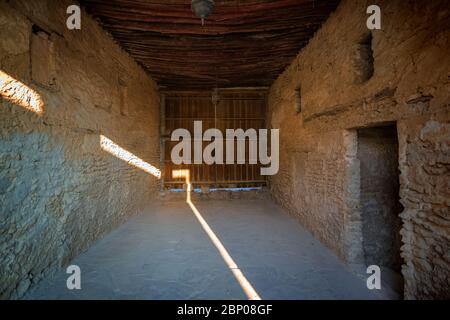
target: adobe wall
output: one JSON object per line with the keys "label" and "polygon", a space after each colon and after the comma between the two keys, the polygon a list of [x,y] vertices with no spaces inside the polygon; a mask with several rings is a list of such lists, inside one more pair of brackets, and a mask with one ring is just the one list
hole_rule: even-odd
{"label": "adobe wall", "polygon": [[[364,264],[360,204],[360,164],[358,158],[357,128],[368,127],[396,123],[399,144],[400,200],[404,208],[402,214],[402,271],[405,281],[405,298],[450,298],[450,223],[449,206],[450,202],[449,173],[450,155],[449,146],[450,126],[449,122],[450,98],[450,8],[447,1],[364,1],[344,0],[310,42],[271,87],[268,102],[268,125],[273,128],[280,128],[280,172],[270,179],[271,193],[274,199],[295,216],[317,237],[349,264]],[[372,4],[380,5],[382,14],[382,29],[370,32],[366,27],[366,7]],[[370,52],[364,45],[372,35],[373,69],[372,77],[367,63]],[[302,112],[295,112],[295,91],[300,87]]]}
{"label": "adobe wall", "polygon": [[66,27],[68,1],[0,1],[0,138],[0,298],[19,298],[45,276],[66,265],[78,254],[103,235],[139,211],[154,195],[158,187],[158,179],[150,174],[129,164],[101,147],[100,140],[103,136],[130,153],[155,166],[159,166],[159,97],[156,84],[88,15],[82,12],[81,29],[70,31]]}

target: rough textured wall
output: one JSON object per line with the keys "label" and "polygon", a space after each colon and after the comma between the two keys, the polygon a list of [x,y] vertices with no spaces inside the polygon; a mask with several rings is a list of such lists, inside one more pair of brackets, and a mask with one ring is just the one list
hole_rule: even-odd
{"label": "rough textured wall", "polygon": [[0,1],[0,85],[1,89],[0,114],[0,298],[19,298],[44,276],[65,265],[76,255],[87,248],[91,243],[135,213],[153,196],[159,181],[153,176],[127,163],[101,148],[99,139],[102,135],[150,164],[159,164],[159,103],[156,85],[134,61],[130,59],[94,21],[83,12],[81,30],[69,31],[66,27],[66,7],[72,3],[61,1]]}
{"label": "rough textured wall", "polygon": [[[344,1],[310,42],[271,87],[269,97],[268,122],[271,127],[280,129],[280,172],[271,178],[271,192],[274,199],[295,215],[321,240],[350,264],[364,264],[362,225],[360,207],[360,164],[357,154],[357,128],[397,123],[399,144],[400,200],[404,208],[401,217],[403,222],[401,255],[404,261],[402,272],[405,279],[405,298],[450,298],[450,256],[449,173],[450,153],[449,146],[450,126],[449,122],[450,100],[450,8],[447,1]],[[366,28],[366,6],[377,3],[382,9],[382,29],[371,32]],[[300,88],[302,113],[295,112],[295,90]]]}

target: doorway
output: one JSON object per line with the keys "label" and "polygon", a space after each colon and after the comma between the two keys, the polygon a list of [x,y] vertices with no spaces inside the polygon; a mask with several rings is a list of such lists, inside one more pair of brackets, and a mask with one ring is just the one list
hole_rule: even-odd
{"label": "doorway", "polygon": [[403,280],[401,274],[402,259],[400,254],[401,240],[400,232],[402,224],[399,214],[403,209],[399,201],[399,184],[398,141],[396,124],[386,126],[366,128],[357,130],[358,142],[358,151],[357,156],[360,162],[360,203],[362,227],[362,246],[365,265],[378,265],[382,271],[382,281],[398,293],[403,294]]}
{"label": "doorway", "polygon": [[[260,172],[261,167],[259,163],[255,164],[249,163],[249,139],[245,143],[245,163],[221,164],[208,164],[204,163],[196,164],[174,164],[171,159],[171,151],[178,141],[171,141],[170,137],[173,131],[180,128],[188,130],[191,136],[194,137],[194,121],[202,121],[202,133],[208,129],[215,128],[224,134],[227,129],[241,129],[245,131],[252,128],[256,131],[266,128],[265,121],[267,88],[223,88],[206,91],[165,91],[164,121],[164,131],[163,135],[164,143],[164,185],[166,189],[178,188],[184,184],[184,179],[172,178],[172,170],[189,170],[192,184],[197,188],[218,189],[237,190],[241,188],[259,188],[266,185],[266,178]],[[202,141],[200,153],[210,143]],[[192,143],[191,150],[195,151],[195,145]],[[238,149],[235,143],[234,150]]]}

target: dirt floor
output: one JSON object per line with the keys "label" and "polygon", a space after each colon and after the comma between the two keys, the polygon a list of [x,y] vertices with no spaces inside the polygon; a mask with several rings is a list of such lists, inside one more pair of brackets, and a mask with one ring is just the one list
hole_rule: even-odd
{"label": "dirt floor", "polygon": [[[96,243],[86,252],[78,256],[71,262],[81,267],[81,290],[68,290],[66,286],[67,273],[63,269],[52,278],[44,281],[25,298],[35,299],[247,299],[244,291],[190,207],[181,199],[154,203],[141,214],[135,217]],[[364,279],[350,272],[334,254],[311,236],[298,222],[269,200],[202,200],[194,203],[202,217],[217,237],[246,279],[262,299],[378,299],[387,297],[385,292],[367,290]]]}

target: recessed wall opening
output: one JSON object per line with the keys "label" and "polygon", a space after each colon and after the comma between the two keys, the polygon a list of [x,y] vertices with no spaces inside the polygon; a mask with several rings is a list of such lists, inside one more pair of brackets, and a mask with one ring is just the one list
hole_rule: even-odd
{"label": "recessed wall opening", "polygon": [[129,114],[128,97],[128,87],[126,86],[126,82],[120,79],[119,80],[119,85],[120,105],[120,113],[122,116],[126,116]]}
{"label": "recessed wall opening", "polygon": [[302,108],[301,103],[301,88],[299,87],[295,89],[295,111],[297,114],[301,113]]}
{"label": "recessed wall opening", "polygon": [[371,32],[362,37],[361,41],[357,44],[354,63],[355,63],[356,78],[355,81],[357,83],[363,83],[371,79],[374,73],[374,61],[372,43],[373,38]]}
{"label": "recessed wall opening", "polygon": [[57,73],[56,66],[54,41],[51,33],[36,25],[32,25],[32,33],[30,36],[30,41],[31,55],[30,59],[31,65],[31,77],[34,82],[40,86],[49,89],[56,89],[56,79]]}
{"label": "recessed wall opening", "polygon": [[41,27],[35,24],[33,24],[32,27],[32,33],[37,35],[40,34],[45,34],[49,37],[50,36],[50,32],[47,31]]}
{"label": "recessed wall opening", "polygon": [[358,151],[357,155],[360,162],[360,201],[362,228],[362,242],[365,265],[378,265],[382,271],[382,281],[398,292],[402,294],[403,282],[401,271],[402,259],[400,255],[401,240],[400,231],[402,224],[399,214],[403,209],[399,201],[398,139],[396,124],[380,127],[366,128],[357,130],[358,142]]}

